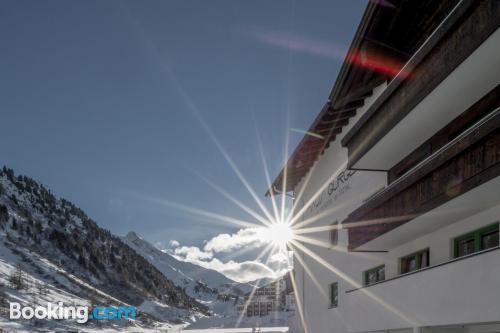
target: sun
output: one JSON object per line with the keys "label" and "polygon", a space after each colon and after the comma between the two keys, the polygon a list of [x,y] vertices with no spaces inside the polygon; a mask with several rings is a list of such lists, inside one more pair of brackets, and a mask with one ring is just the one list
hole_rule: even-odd
{"label": "sun", "polygon": [[282,222],[277,222],[279,223],[274,223],[263,230],[264,236],[268,241],[277,246],[283,247],[287,245],[293,238],[293,231],[290,225],[286,223]]}

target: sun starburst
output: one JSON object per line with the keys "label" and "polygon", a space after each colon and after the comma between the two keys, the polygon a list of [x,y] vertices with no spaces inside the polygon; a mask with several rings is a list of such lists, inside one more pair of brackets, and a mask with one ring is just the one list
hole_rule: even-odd
{"label": "sun starburst", "polygon": [[[275,192],[282,195],[279,199],[273,194],[270,198],[270,207],[261,200],[245,176],[204,119],[203,114],[167,64],[162,64],[162,68],[172,81],[177,91],[189,110],[192,112],[207,135],[208,139],[212,142],[251,198],[250,202],[241,201],[219,185],[212,182],[197,172],[194,172],[218,193],[248,214],[248,218],[244,219],[163,199],[142,197],[158,204],[173,208],[215,224],[229,225],[234,227],[258,230],[259,242],[253,245],[264,245],[262,250],[255,260],[267,265],[275,253],[281,252],[292,256],[307,274],[315,287],[317,287],[326,299],[328,296],[318,279],[317,273],[306,264],[306,258],[315,262],[355,288],[360,287],[359,283],[334,264],[314,251],[312,247],[321,247],[331,249],[331,245],[318,236],[339,227],[345,229],[384,223],[394,223],[405,216],[390,220],[385,219],[365,221],[351,225],[347,224],[340,226],[325,226],[319,222],[353,203],[351,201],[338,205],[308,217],[307,212],[321,194],[337,176],[347,168],[347,162],[341,165],[322,183],[311,193],[306,193],[313,173],[309,171],[302,181],[302,185],[293,196],[294,203],[290,204],[287,193],[289,147],[290,95],[288,99],[288,107],[284,123],[285,135],[283,154],[284,169],[282,187]],[[294,274],[289,274],[295,296],[300,323],[305,333],[309,332],[306,307],[298,293],[298,285]],[[387,309],[415,326],[411,318],[399,309],[378,296],[363,288],[363,293]],[[272,188],[268,165],[264,152],[264,146],[256,123],[257,144],[267,188]],[[240,315],[235,327],[239,327],[246,312],[247,307],[260,282],[259,279],[246,299],[244,310]],[[364,66],[378,66],[377,70],[391,70],[375,62],[381,59],[376,58]],[[253,251],[255,247],[250,245],[242,251]],[[352,57],[347,61],[356,62],[360,59]],[[235,257],[242,252],[234,252]],[[344,251],[339,247],[338,252]],[[310,132],[303,133],[310,136]]]}
{"label": "sun starburst", "polygon": [[294,237],[293,231],[290,225],[284,222],[277,222],[272,224],[266,228],[263,228],[263,239],[268,242],[273,244],[281,248],[285,247]]}

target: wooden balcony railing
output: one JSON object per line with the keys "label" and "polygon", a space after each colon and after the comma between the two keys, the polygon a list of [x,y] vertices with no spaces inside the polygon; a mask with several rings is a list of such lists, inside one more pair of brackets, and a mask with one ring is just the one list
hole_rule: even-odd
{"label": "wooden balcony railing", "polygon": [[377,237],[441,205],[500,175],[500,108],[497,108],[461,134],[428,157],[382,191],[378,193],[349,215],[347,219],[343,221],[343,225],[348,228],[350,249],[354,249]]}

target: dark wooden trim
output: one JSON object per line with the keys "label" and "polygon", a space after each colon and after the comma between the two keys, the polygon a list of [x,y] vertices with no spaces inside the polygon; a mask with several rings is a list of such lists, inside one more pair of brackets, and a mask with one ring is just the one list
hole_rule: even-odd
{"label": "dark wooden trim", "polygon": [[[414,206],[413,213],[400,216],[409,216],[409,218],[403,218],[394,223],[388,222],[384,224],[380,224],[357,227],[354,225],[348,228],[349,238],[349,249],[354,249],[408,222],[425,213],[442,205],[456,197],[465,193],[480,185],[485,183],[490,180],[500,176],[500,164],[496,164],[481,173],[466,180],[458,184],[448,188],[440,194],[425,202],[421,205],[417,207]],[[397,205],[397,199],[392,202],[388,202],[387,205]],[[350,216],[344,223],[353,223]],[[366,217],[363,221],[369,221],[373,218]],[[378,219],[385,219],[391,217],[378,217]],[[403,202],[398,204],[404,206]],[[425,186],[422,181],[421,186]],[[500,141],[500,138],[495,139]]]}
{"label": "dark wooden trim", "polygon": [[[403,224],[500,175],[500,109],[496,109],[482,124],[469,130],[436,152],[404,177],[393,183],[350,214],[341,224],[348,224],[349,242],[349,248],[354,249],[379,236]],[[382,221],[370,225],[369,221]],[[362,223],[358,227],[355,223]],[[394,222],[382,222],[386,220]]]}
{"label": "dark wooden trim", "polygon": [[360,171],[375,172],[384,172],[386,173],[390,170],[379,169],[375,169],[359,168],[349,168],[348,170]]}
{"label": "dark wooden trim", "polygon": [[349,121],[344,121],[340,123],[339,122],[338,126],[332,127],[333,126],[327,127],[321,127],[317,129],[314,133],[325,136],[325,140],[327,136],[332,135],[340,134],[342,131],[342,126],[346,125],[348,122]]}
{"label": "dark wooden trim", "polygon": [[336,124],[340,121],[348,120],[354,116],[356,115],[356,110],[353,110],[342,114],[341,116],[333,115],[329,117],[325,116],[319,124],[322,125],[327,125]]}
{"label": "dark wooden trim", "polygon": [[349,252],[358,253],[389,253],[389,251],[387,250],[353,250]]}
{"label": "dark wooden trim", "polygon": [[357,218],[364,212],[377,206],[386,201],[388,197],[392,197],[398,194],[412,184],[416,182],[451,159],[455,157],[492,132],[500,128],[500,113],[494,116],[489,122],[472,133],[463,139],[453,143],[433,159],[413,172],[409,174],[404,178],[400,179],[397,184],[393,184],[385,189],[371,200],[363,205],[354,212],[349,215],[349,220]]}
{"label": "dark wooden trim", "polygon": [[489,113],[496,108],[500,106],[500,84],[477,102],[466,111],[457,117],[411,153],[388,171],[388,183],[391,184],[409,171],[426,158],[454,139],[468,128],[472,126]]}
{"label": "dark wooden trim", "polygon": [[[314,133],[316,127],[323,121],[333,121],[344,116],[348,112],[353,111],[363,105],[364,99],[370,96],[374,88],[391,79],[408,60],[408,55],[413,54],[422,43],[435,29],[458,2],[463,0],[421,0],[417,1],[397,1],[394,7],[380,6],[373,2],[369,2],[341,68],[339,74],[331,91],[327,102],[308,130]],[[314,149],[315,153],[306,157],[315,162],[337,137],[334,133],[325,135],[324,145]],[[306,134],[289,160],[290,164],[296,163],[300,158],[296,153],[311,145],[309,138]],[[293,190],[300,181],[310,170],[306,169],[295,177],[286,180],[287,186],[287,191]],[[284,174],[283,169],[272,184],[278,188],[282,187]],[[274,193],[271,188],[266,195]]]}
{"label": "dark wooden trim", "polygon": [[[436,45],[440,40],[459,19],[465,12],[476,0],[462,0],[448,16],[446,20],[444,21],[421,47],[417,52],[408,62],[405,66],[407,71],[412,71],[417,67]],[[345,146],[361,128],[378,110],[383,104],[396,90],[405,80],[403,73],[400,73],[400,75],[396,76],[381,95],[367,111],[343,138],[342,143]]]}
{"label": "dark wooden trim", "polygon": [[387,88],[353,127],[342,139],[342,145],[348,147],[349,153],[348,167],[352,167],[356,162],[412,110],[475,50],[500,26],[500,6],[491,4],[491,0],[462,0],[447,18],[407,64],[401,75],[393,79]]}

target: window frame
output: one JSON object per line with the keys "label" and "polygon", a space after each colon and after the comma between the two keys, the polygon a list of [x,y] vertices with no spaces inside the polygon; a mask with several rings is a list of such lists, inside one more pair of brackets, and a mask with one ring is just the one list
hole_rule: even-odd
{"label": "window frame", "polygon": [[491,224],[472,231],[466,233],[458,236],[453,239],[453,258],[459,258],[467,255],[459,256],[459,242],[472,238],[474,241],[474,250],[470,254],[478,252],[485,250],[482,246],[482,236],[493,231],[500,232],[499,226],[500,222],[496,222]]}
{"label": "window frame", "polygon": [[[385,264],[383,264],[364,271],[363,274],[363,285],[366,286],[372,285],[385,280],[386,279],[385,274]],[[379,271],[382,267],[384,271],[384,278],[371,283],[368,282],[368,274],[374,271]]]}
{"label": "window frame", "polygon": [[[399,259],[399,274],[405,274],[417,271],[419,270],[430,266],[430,247],[429,249],[428,247],[421,250],[411,253],[400,258]],[[403,261],[412,258],[415,257],[417,262],[417,268],[414,270],[410,270],[406,272],[403,272]],[[420,254],[427,252],[427,261],[426,266],[422,266],[421,258]]]}
{"label": "window frame", "polygon": [[[329,232],[329,237],[330,249],[331,249],[335,248],[338,244],[338,238],[339,224],[337,219],[330,224],[331,228],[331,229]],[[335,228],[333,228],[333,226],[338,226]]]}
{"label": "window frame", "polygon": [[[330,288],[329,292],[329,296],[330,302],[329,308],[337,308],[339,303],[339,286],[338,282],[339,281],[330,283],[329,288]],[[334,301],[334,296],[333,298],[334,292],[335,290],[336,296],[336,301]]]}

